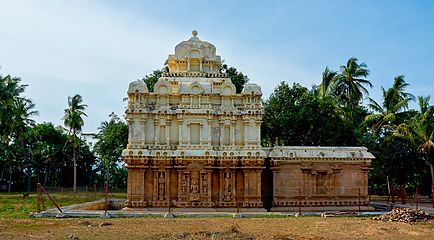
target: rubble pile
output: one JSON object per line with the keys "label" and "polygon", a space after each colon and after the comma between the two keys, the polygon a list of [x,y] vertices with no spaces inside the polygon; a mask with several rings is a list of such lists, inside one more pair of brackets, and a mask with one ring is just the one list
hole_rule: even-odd
{"label": "rubble pile", "polygon": [[387,221],[400,222],[419,222],[428,220],[433,218],[429,215],[429,214],[421,210],[412,209],[408,208],[394,208],[393,210],[380,216],[372,218],[375,220]]}

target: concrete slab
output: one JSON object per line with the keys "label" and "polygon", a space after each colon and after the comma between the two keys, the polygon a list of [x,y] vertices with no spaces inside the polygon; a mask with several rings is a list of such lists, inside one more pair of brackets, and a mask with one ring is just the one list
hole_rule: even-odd
{"label": "concrete slab", "polygon": [[[325,211],[330,216],[357,216],[366,217],[380,215],[386,212],[390,206],[381,202],[372,202],[373,206],[382,206],[382,211],[372,211],[373,207],[367,208],[363,208],[361,213],[354,209],[350,211],[346,210],[332,209],[324,209],[320,210],[310,209],[310,211],[305,211],[308,209],[302,208],[302,213],[298,215],[298,208],[288,209],[273,209],[276,211],[268,212],[263,209],[245,209],[241,208],[238,212],[236,208],[227,208],[223,209],[211,208],[172,208],[169,214],[168,208],[144,208],[140,209],[136,208],[132,209],[122,208],[121,203],[125,201],[124,199],[109,199],[109,208],[117,208],[121,210],[109,210],[105,211],[105,200],[100,200],[86,203],[67,206],[61,208],[64,213],[60,213],[56,207],[40,213],[32,213],[31,216],[36,217],[49,217],[66,218],[70,217],[91,218],[101,218],[144,217],[164,217],[168,218],[177,217],[197,217],[201,218],[216,217],[241,218],[279,217],[287,217],[318,216],[324,215]],[[434,215],[434,209],[423,206],[420,209]],[[394,204],[393,207],[409,207],[406,205]],[[94,211],[97,205],[100,209]]]}

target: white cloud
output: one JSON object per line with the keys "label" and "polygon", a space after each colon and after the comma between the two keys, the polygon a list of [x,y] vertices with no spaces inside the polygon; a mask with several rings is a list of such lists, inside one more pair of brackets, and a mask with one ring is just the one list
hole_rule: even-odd
{"label": "white cloud", "polygon": [[126,93],[128,83],[148,73],[153,69],[161,67],[169,51],[175,45],[166,39],[176,39],[177,31],[160,23],[107,7],[94,1],[70,1],[66,2],[50,1],[9,1],[0,3],[1,12],[0,17],[0,22],[4,23],[0,35],[0,62],[2,74],[9,74],[22,77],[24,83],[29,84],[25,94],[35,101],[40,114],[36,121],[51,121],[57,124],[61,124],[63,111],[67,103],[67,96],[77,93],[82,95],[88,107],[87,116],[84,131],[95,131],[100,122],[107,119],[107,115],[114,111],[119,114],[123,113],[125,104],[122,100]]}

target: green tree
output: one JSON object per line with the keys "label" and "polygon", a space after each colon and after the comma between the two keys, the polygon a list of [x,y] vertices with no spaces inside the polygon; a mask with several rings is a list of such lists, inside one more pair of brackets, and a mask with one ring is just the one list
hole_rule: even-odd
{"label": "green tree", "polygon": [[372,84],[369,80],[365,79],[369,75],[369,71],[365,63],[358,64],[358,59],[353,57],[348,60],[346,65],[340,65],[340,71],[334,78],[334,90],[338,97],[340,102],[345,106],[351,109],[358,107],[364,95],[368,95],[369,93],[368,89],[365,86],[372,88]]}
{"label": "green tree", "polygon": [[1,139],[5,144],[12,140],[12,135],[14,127],[14,114],[17,106],[24,98],[20,95],[24,92],[26,85],[21,84],[21,79],[16,77],[11,77],[10,75],[4,76],[0,75],[0,135]]}
{"label": "green tree", "polygon": [[382,134],[389,134],[396,130],[396,127],[401,123],[408,117],[408,105],[410,101],[414,100],[414,96],[411,94],[405,91],[405,89],[409,84],[405,82],[403,74],[394,78],[394,82],[392,87],[386,90],[382,86],[382,94],[383,102],[381,105],[371,98],[368,98],[370,102],[368,106],[375,112],[365,117],[365,121],[372,129],[377,131],[382,130]]}
{"label": "green tree", "polygon": [[410,140],[405,138],[398,138],[389,136],[379,135],[375,132],[369,132],[360,139],[362,145],[367,147],[371,153],[373,153],[375,157],[372,161],[371,165],[373,169],[369,172],[369,188],[373,193],[382,194],[390,193],[391,186],[398,186],[403,185],[407,187],[409,191],[414,191],[416,186],[423,187],[419,190],[425,189],[424,185],[427,174],[427,172],[423,170],[425,165],[423,161],[420,157],[417,151],[417,145]]}
{"label": "green tree", "polygon": [[154,86],[158,80],[162,75],[163,73],[168,72],[168,70],[167,66],[161,69],[154,70],[153,73],[149,74],[142,78],[142,82],[143,80],[146,84],[149,91],[152,92],[154,91]]}
{"label": "green tree", "polygon": [[[7,149],[6,150],[7,154],[4,154],[8,160],[9,170],[8,191],[11,191],[13,169],[13,165],[17,165],[18,160],[23,160],[23,156],[27,160],[23,139],[23,135],[26,128],[35,122],[30,117],[38,114],[38,112],[34,110],[35,105],[32,101],[22,96],[27,85],[21,84],[21,79],[16,77],[12,77],[8,75],[4,77],[0,74],[0,137],[3,144]],[[26,163],[27,173],[28,171],[28,167]]]}
{"label": "green tree", "polygon": [[323,98],[327,96],[334,96],[334,79],[337,75],[338,74],[336,71],[332,70],[330,70],[327,66],[322,74],[322,81],[320,85],[319,86],[317,94],[320,98]]}
{"label": "green tree", "polygon": [[279,145],[302,145],[306,146],[329,145],[353,145],[356,141],[354,132],[341,116],[341,112],[337,105],[335,100],[330,97],[318,98],[314,91],[310,91],[306,88],[294,83],[292,87],[283,82],[275,88],[269,99],[264,102],[264,109],[265,113],[263,117],[262,132],[263,144],[268,146]]}
{"label": "green tree", "polygon": [[104,174],[104,179],[112,186],[125,186],[126,182],[126,177],[125,170],[120,165],[122,161],[121,157],[122,151],[126,148],[128,141],[128,127],[126,123],[121,121],[113,112],[109,121],[102,122],[97,135],[97,142],[95,143],[94,150],[98,156],[100,160]]}
{"label": "green tree", "polygon": [[373,162],[374,170],[371,176],[376,176],[381,182],[381,176],[383,176],[389,192],[391,184],[405,184],[411,182],[415,179],[413,174],[418,170],[414,168],[420,162],[416,153],[415,145],[403,138],[396,138],[395,133],[400,125],[410,118],[413,113],[408,111],[408,103],[414,99],[414,96],[404,90],[409,84],[405,82],[403,74],[395,77],[392,87],[386,90],[382,86],[382,103],[381,105],[371,98],[369,98],[369,106],[374,112],[365,117],[365,124],[372,130],[371,134],[375,136],[375,143],[369,146],[372,152],[377,156]]}
{"label": "green tree", "polygon": [[22,152],[21,156],[25,158],[24,163],[25,161],[25,165],[26,171],[25,169],[28,184],[27,185],[27,192],[29,192],[31,187],[30,185],[31,181],[30,182],[31,176],[31,170],[29,164],[29,154],[25,145],[24,139],[24,135],[28,127],[33,126],[35,122],[31,117],[38,115],[38,111],[34,111],[35,105],[30,99],[20,98],[16,105],[15,112],[13,113],[14,117],[13,131],[15,135],[15,142],[21,146],[21,152]]}
{"label": "green tree", "polygon": [[69,128],[69,134],[71,138],[70,140],[73,146],[73,192],[76,192],[77,175],[76,166],[77,160],[79,156],[79,148],[80,144],[77,138],[77,134],[80,133],[84,124],[83,116],[87,116],[84,112],[87,106],[86,104],[83,104],[83,100],[80,94],[76,94],[73,96],[68,98],[68,108],[65,109],[64,116],[64,123],[67,128]]}
{"label": "green tree", "polygon": [[[66,166],[70,165],[70,157],[68,160],[68,155],[71,156],[73,155],[68,153],[73,151],[64,151],[65,142],[67,142],[69,137],[61,128],[55,128],[52,123],[39,123],[27,130],[24,136],[25,143],[30,153],[30,161],[31,171],[35,181],[39,183],[49,184],[51,186],[59,186],[61,179],[63,176],[63,171]],[[67,145],[68,148],[71,145]]]}
{"label": "green tree", "polygon": [[434,106],[429,105],[430,97],[418,97],[420,111],[418,115],[411,120],[410,125],[411,134],[409,135],[411,139],[414,139],[418,144],[418,150],[419,152],[427,162],[429,166],[431,175],[431,186],[434,192]]}
{"label": "green tree", "polygon": [[[54,127],[52,123],[40,123],[28,129],[25,134],[25,143],[29,153],[32,173],[32,181],[41,183],[48,186],[69,186],[73,185],[73,177],[71,173],[73,169],[73,164],[72,160],[74,150],[71,138],[65,130],[60,126]],[[85,185],[93,183],[93,172],[95,161],[95,157],[88,144],[84,141],[77,137],[80,153],[77,159],[76,165],[77,171],[77,184]]]}
{"label": "green tree", "polygon": [[238,70],[234,67],[230,67],[226,64],[223,64],[220,69],[220,72],[228,74],[229,77],[236,88],[236,93],[241,93],[245,85],[249,80],[248,76],[243,74],[242,72]]}

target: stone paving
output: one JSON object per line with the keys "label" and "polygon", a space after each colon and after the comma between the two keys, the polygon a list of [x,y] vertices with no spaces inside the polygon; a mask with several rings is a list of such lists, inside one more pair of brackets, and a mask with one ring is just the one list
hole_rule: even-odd
{"label": "stone paving", "polygon": [[[174,208],[170,209],[170,214],[168,208],[148,208],[134,209],[122,208],[124,203],[125,199],[109,199],[108,201],[110,210],[104,211],[105,202],[103,199],[97,201],[67,206],[61,208],[63,212],[62,214],[55,208],[39,213],[31,213],[30,215],[34,217],[55,217],[59,218],[72,217],[100,217],[105,218],[128,217],[209,217],[232,217],[237,218],[241,217],[245,218],[258,217],[283,217],[300,216],[297,210],[291,211],[285,211],[267,212],[263,209],[257,209],[241,208],[238,212],[236,208],[230,209],[208,209],[210,208],[198,209]],[[324,209],[316,211],[302,211],[301,216],[321,216],[325,217],[344,216],[371,216],[380,215],[388,211],[387,208],[391,207],[384,202],[372,202],[373,207],[383,207],[384,211],[363,211],[359,213],[357,210],[343,211],[328,209]],[[434,209],[427,207],[424,204],[419,208],[430,214],[434,214]],[[394,204],[394,207],[410,207],[405,205]]]}

